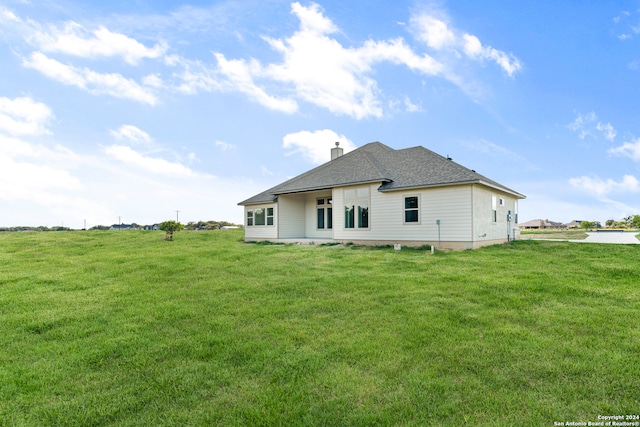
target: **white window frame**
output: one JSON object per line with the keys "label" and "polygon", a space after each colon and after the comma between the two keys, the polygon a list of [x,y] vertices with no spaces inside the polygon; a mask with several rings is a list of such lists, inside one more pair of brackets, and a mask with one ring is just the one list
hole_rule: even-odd
{"label": "white window frame", "polygon": [[[421,222],[420,208],[421,206],[421,198],[419,194],[406,194],[408,195],[403,195],[402,200],[402,214],[403,224],[408,225],[419,225]],[[406,208],[406,200],[409,198],[417,198],[417,208]],[[417,221],[407,221],[407,211],[417,211]]]}
{"label": "white window frame", "polygon": [[[270,227],[274,226],[275,222],[275,208],[272,206],[266,207],[256,207],[251,209],[247,209],[246,214],[246,227]],[[264,224],[257,224],[258,215],[260,215],[261,219],[264,219]]]}
{"label": "white window frame", "polygon": [[[316,230],[332,230],[333,216],[332,218],[333,210],[333,201],[331,195],[326,197],[321,197],[316,199]],[[323,211],[323,228],[318,227],[318,212],[321,208]]]}
{"label": "white window frame", "polygon": [[[359,187],[355,188],[345,189],[343,193],[344,197],[344,218],[343,226],[345,231],[360,230],[369,230],[370,228],[371,216],[370,187]],[[348,228],[348,216],[349,208],[353,208],[353,226]],[[363,226],[362,210],[366,208],[366,226]]]}

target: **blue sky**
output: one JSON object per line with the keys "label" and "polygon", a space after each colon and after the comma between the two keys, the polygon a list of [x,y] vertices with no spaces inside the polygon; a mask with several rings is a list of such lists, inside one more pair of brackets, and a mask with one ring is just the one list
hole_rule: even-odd
{"label": "blue sky", "polygon": [[242,210],[236,203],[328,160],[330,149],[337,140],[346,151],[377,140],[395,149],[422,145],[527,196],[519,205],[520,221],[538,218],[567,222],[575,219],[607,221],[640,212],[640,1],[553,1],[518,2],[342,1],[297,2],[274,0],[192,1],[24,1],[2,0],[0,8],[0,226],[39,225],[79,227],[121,222],[153,223],[175,218],[178,209],[180,222],[215,219],[242,223]]}

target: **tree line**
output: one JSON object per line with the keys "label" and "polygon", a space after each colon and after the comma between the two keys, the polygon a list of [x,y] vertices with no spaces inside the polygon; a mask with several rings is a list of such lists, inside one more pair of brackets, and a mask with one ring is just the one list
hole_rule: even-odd
{"label": "tree line", "polygon": [[607,220],[605,223],[606,226],[612,228],[623,228],[636,229],[640,229],[640,215],[630,215],[618,221],[611,219]]}
{"label": "tree line", "polygon": [[[223,227],[242,227],[242,225],[238,225],[227,221],[222,221],[211,220],[207,221],[189,222],[183,226],[185,230],[217,230]],[[71,228],[62,226],[49,227],[47,226],[16,226],[12,227],[0,227],[0,232],[38,232],[61,231],[74,231]],[[135,223],[129,224],[115,224],[110,226],[102,225],[97,225],[90,228],[90,230],[108,230],[113,228],[132,229],[142,230],[143,229],[151,229],[152,226],[146,226]]]}

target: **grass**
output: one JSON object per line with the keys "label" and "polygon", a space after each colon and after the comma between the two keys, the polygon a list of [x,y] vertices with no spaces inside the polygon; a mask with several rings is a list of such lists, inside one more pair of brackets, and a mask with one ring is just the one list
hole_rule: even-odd
{"label": "grass", "polygon": [[524,230],[520,232],[523,239],[542,239],[579,240],[583,240],[587,238],[588,234],[583,230]]}
{"label": "grass", "polygon": [[0,425],[114,425],[121,426],[204,425],[440,425],[535,426],[567,421],[597,421],[597,415],[637,414],[640,407],[640,295],[638,250],[635,246],[522,241],[470,251],[429,253],[421,250],[332,246],[259,245],[241,243],[242,231],[181,232],[169,243],[160,232],[97,232],[15,233],[0,236]]}

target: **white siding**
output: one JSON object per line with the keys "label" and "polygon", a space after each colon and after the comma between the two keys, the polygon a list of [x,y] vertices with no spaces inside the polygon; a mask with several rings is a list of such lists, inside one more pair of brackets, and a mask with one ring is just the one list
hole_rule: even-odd
{"label": "white siding", "polygon": [[[515,220],[515,206],[518,199],[503,192],[474,184],[473,189],[474,211],[473,219],[475,240],[479,241],[492,240],[507,240],[508,231],[511,227],[511,238],[514,238],[514,229],[516,238],[519,238],[519,230]],[[493,214],[492,197],[496,197],[496,222],[493,221]],[[509,210],[513,213],[510,226],[507,221],[507,215]],[[500,205],[500,199],[504,199],[504,204]]]}
{"label": "white siding", "polygon": [[[262,240],[267,239],[274,239],[278,237],[278,224],[277,220],[278,216],[278,208],[276,204],[263,204],[261,205],[257,205],[245,206],[244,213],[245,236],[245,240],[250,241],[256,239]],[[274,225],[268,226],[269,225],[259,226],[247,226],[247,211],[251,210],[254,211],[261,208],[261,209],[274,208]]]}
{"label": "white siding", "polygon": [[295,194],[293,195],[282,195],[278,197],[279,213],[277,221],[279,226],[279,238],[287,239],[296,238],[305,238],[305,194]]}
{"label": "white siding", "polygon": [[[344,209],[343,188],[334,190],[334,239],[340,240],[414,241],[423,241],[438,242],[438,227],[435,220],[440,220],[440,240],[467,242],[472,240],[472,229],[471,186],[462,186],[435,188],[382,193],[376,190],[380,184],[372,184],[370,188],[371,199],[370,210],[370,226],[368,230],[344,229]],[[418,196],[420,204],[419,208],[420,222],[416,224],[404,224],[404,196]]]}

